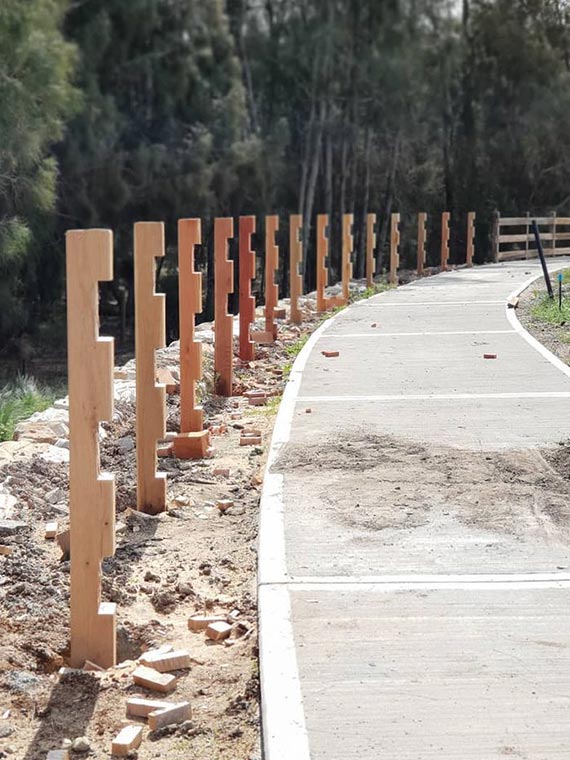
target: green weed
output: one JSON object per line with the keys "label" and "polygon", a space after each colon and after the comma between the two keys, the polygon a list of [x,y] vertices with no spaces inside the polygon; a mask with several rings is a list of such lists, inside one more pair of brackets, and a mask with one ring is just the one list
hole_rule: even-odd
{"label": "green weed", "polygon": [[0,389],[0,441],[5,441],[13,438],[15,428],[18,423],[26,419],[36,412],[43,411],[53,404],[56,396],[54,390],[45,387],[39,386],[33,378],[26,376],[19,376],[16,380],[6,385]]}
{"label": "green weed", "polygon": [[531,307],[531,312],[532,316],[541,321],[557,325],[561,325],[570,320],[570,297],[563,297],[561,310],[559,308],[558,301],[558,297],[551,299],[546,295],[541,295]]}

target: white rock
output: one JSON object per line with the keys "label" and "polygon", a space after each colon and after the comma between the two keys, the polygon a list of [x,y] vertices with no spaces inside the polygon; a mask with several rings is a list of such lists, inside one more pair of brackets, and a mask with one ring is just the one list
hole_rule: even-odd
{"label": "white rock", "polygon": [[86,737],[77,737],[72,743],[71,747],[73,752],[84,753],[89,752],[91,748],[91,745],[89,741]]}

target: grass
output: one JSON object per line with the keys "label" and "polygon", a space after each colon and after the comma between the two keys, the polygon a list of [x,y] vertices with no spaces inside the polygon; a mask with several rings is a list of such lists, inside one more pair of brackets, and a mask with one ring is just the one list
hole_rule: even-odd
{"label": "grass", "polygon": [[287,354],[291,359],[295,359],[298,355],[310,337],[309,334],[306,334],[290,345],[285,348]]}
{"label": "grass", "polygon": [[557,294],[554,299],[550,299],[547,295],[540,295],[530,309],[533,317],[543,322],[556,325],[561,325],[570,321],[570,297],[567,296],[562,298],[562,309],[559,309]]}
{"label": "grass", "polygon": [[26,376],[18,376],[16,380],[9,383],[0,388],[0,442],[9,440],[13,438],[15,428],[18,423],[26,419],[36,412],[45,410],[52,405],[56,397],[55,391],[41,386],[33,378]]}

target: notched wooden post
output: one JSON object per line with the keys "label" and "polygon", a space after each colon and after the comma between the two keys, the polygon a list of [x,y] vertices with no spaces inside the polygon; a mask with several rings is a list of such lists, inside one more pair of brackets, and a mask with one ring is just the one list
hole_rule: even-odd
{"label": "notched wooden post", "polygon": [[137,464],[137,510],[150,514],[157,514],[166,510],[166,473],[157,473],[157,441],[166,437],[166,403],[165,384],[157,383],[156,350],[165,346],[165,295],[155,293],[156,259],[164,256],[164,225],[160,222],[141,222],[134,225],[135,329],[136,381],[136,442]]}
{"label": "notched wooden post", "polygon": [[399,228],[400,222],[400,213],[393,213],[391,217],[390,256],[390,271],[389,280],[391,285],[398,285],[398,270],[400,258],[399,256],[400,234]]}
{"label": "notched wooden post", "polygon": [[252,294],[252,282],[255,278],[255,254],[251,246],[251,240],[256,228],[256,218],[252,216],[244,216],[239,219],[239,323],[240,327],[239,344],[239,355],[241,360],[246,362],[253,361],[255,357],[255,345],[251,337],[251,326],[255,319],[255,298]]}
{"label": "notched wooden post", "polygon": [[352,258],[354,245],[352,229],[354,219],[353,214],[344,214],[342,225],[342,297],[344,304],[348,304],[350,293],[349,285],[352,278],[353,272]]}
{"label": "notched wooden post", "polygon": [[377,243],[377,238],[375,228],[377,219],[376,214],[369,213],[367,216],[366,262],[366,280],[367,288],[372,288],[374,285],[375,263],[374,256]]}
{"label": "notched wooden post", "polygon": [[266,217],[265,236],[265,330],[269,339],[270,335],[274,341],[277,336],[277,328],[275,322],[275,310],[278,304],[278,286],[276,282],[276,276],[279,264],[279,251],[276,241],[276,234],[279,228],[279,217],[275,215]]}
{"label": "notched wooden post", "polygon": [[449,212],[442,212],[441,239],[441,256],[440,267],[441,271],[447,271],[449,263],[449,246],[450,232],[449,228],[450,214]]}
{"label": "notched wooden post", "polygon": [[327,305],[325,290],[328,284],[328,271],[326,263],[328,255],[328,230],[329,220],[328,215],[321,214],[317,216],[317,228],[316,232],[317,236],[316,264],[317,294],[317,313],[325,312]]}
{"label": "notched wooden post", "polygon": [[468,212],[467,221],[467,240],[466,261],[466,265],[469,267],[473,266],[473,260],[475,249],[475,222],[476,216],[475,212]]}
{"label": "notched wooden post", "polygon": [[426,226],[427,214],[421,211],[418,215],[418,227],[417,250],[417,272],[418,276],[423,276],[426,262],[426,253],[425,249],[426,241]]}
{"label": "notched wooden post", "polygon": [[208,431],[204,430],[202,408],[197,403],[196,385],[202,377],[202,343],[195,340],[195,316],[202,311],[202,274],[195,269],[195,247],[201,244],[201,219],[181,219],[178,223],[179,314],[180,348],[180,434],[173,439],[173,452],[176,457],[183,459],[197,459],[205,457],[208,453],[210,441]]}
{"label": "notched wooden post", "polygon": [[290,244],[290,321],[294,324],[300,324],[302,321],[302,313],[299,304],[299,300],[302,295],[303,289],[303,278],[301,273],[301,269],[303,258],[303,248],[301,239],[302,225],[302,215],[290,215],[290,222],[289,236]]}
{"label": "notched wooden post", "polygon": [[233,263],[228,257],[228,247],[229,241],[233,236],[233,218],[216,218],[214,230],[215,265],[215,391],[219,396],[231,397],[233,390],[233,317],[228,310],[228,296],[233,292],[234,268]]}
{"label": "notched wooden post", "polygon": [[71,634],[70,665],[81,668],[87,659],[106,669],[116,664],[116,623],[114,603],[101,603],[101,560],[113,554],[115,550],[115,492],[113,475],[100,472],[99,443],[99,422],[105,420],[111,421],[113,414],[113,339],[99,337],[98,300],[98,281],[112,281],[113,275],[112,232],[107,230],[68,231],[66,238],[69,411],[70,425],[70,488]]}

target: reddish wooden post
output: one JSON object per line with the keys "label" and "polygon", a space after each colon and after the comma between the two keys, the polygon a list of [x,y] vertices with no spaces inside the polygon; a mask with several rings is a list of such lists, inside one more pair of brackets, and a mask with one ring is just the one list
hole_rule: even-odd
{"label": "reddish wooden post", "polygon": [[394,212],[391,216],[391,227],[390,250],[390,271],[389,280],[391,285],[397,285],[398,281],[397,271],[399,266],[399,256],[400,234],[399,230],[400,218],[400,214]]}
{"label": "reddish wooden post", "polygon": [[376,214],[368,214],[367,216],[366,267],[366,280],[367,288],[372,288],[374,285],[375,264],[374,259],[374,254],[377,243],[377,239],[375,230],[376,220],[377,219]]}
{"label": "reddish wooden post", "polygon": [[441,271],[447,271],[449,262],[449,244],[450,232],[449,230],[450,212],[442,212],[442,219],[441,242],[441,260],[440,265]]}
{"label": "reddish wooden post", "polygon": [[303,249],[300,234],[302,230],[302,215],[290,215],[290,222],[290,312],[290,321],[294,324],[300,324],[302,321],[302,314],[299,304],[299,299],[302,295],[303,289],[303,279],[300,270],[303,257]]}
{"label": "reddish wooden post", "polygon": [[195,314],[202,311],[202,276],[195,268],[195,247],[201,244],[201,219],[181,219],[178,223],[179,312],[180,346],[180,432],[173,440],[173,452],[176,457],[183,459],[197,459],[206,456],[209,446],[209,432],[203,429],[203,409],[197,405],[196,384],[202,377],[202,344],[195,340]]}
{"label": "reddish wooden post", "polygon": [[426,225],[427,215],[424,211],[418,214],[418,227],[417,250],[417,272],[418,276],[423,276],[426,262],[426,253],[425,249],[426,239]]}
{"label": "reddish wooden post", "polygon": [[352,230],[354,217],[353,214],[344,214],[342,225],[342,298],[344,303],[348,304],[350,293],[349,283],[352,278],[353,270],[352,264],[353,244],[353,237]]}
{"label": "reddish wooden post", "polygon": [[156,473],[157,455],[157,441],[166,437],[166,402],[165,385],[156,382],[156,349],[165,347],[165,295],[155,293],[156,258],[164,256],[164,224],[157,222],[135,223],[134,232],[135,325],[136,383],[136,442],[137,464],[137,510],[155,515],[166,510],[166,473]]}
{"label": "reddish wooden post", "polygon": [[475,222],[476,216],[475,212],[468,212],[467,223],[467,241],[466,264],[469,268],[473,265],[473,261],[475,241]]}
{"label": "reddish wooden post", "polygon": [[325,294],[325,290],[328,284],[328,271],[326,263],[328,255],[328,235],[327,231],[329,222],[328,215],[317,215],[317,249],[316,253],[317,283],[317,312],[321,313],[325,311],[327,307],[327,302]]}
{"label": "reddish wooden post", "polygon": [[255,254],[251,247],[251,239],[256,229],[256,218],[252,216],[244,216],[239,219],[239,322],[240,326],[239,347],[239,355],[241,360],[246,362],[253,361],[255,357],[255,346],[250,334],[251,326],[255,319],[255,299],[251,292],[252,281],[255,277]]}
{"label": "reddish wooden post", "polygon": [[265,332],[275,340],[277,336],[277,328],[275,322],[275,310],[278,304],[278,286],[275,279],[279,264],[279,250],[275,241],[276,233],[279,228],[279,216],[266,216],[265,235]]}
{"label": "reddish wooden post", "polygon": [[81,669],[87,659],[106,669],[116,664],[116,624],[114,603],[101,603],[101,562],[104,557],[113,556],[115,549],[115,493],[113,475],[100,472],[98,435],[100,421],[113,419],[113,338],[99,338],[98,297],[98,282],[113,280],[112,232],[108,230],[69,231],[66,236],[68,357],[70,444],[70,473],[71,641],[70,666]]}
{"label": "reddish wooden post", "polygon": [[228,242],[233,236],[233,218],[216,218],[214,234],[215,258],[215,388],[217,395],[228,397],[232,395],[233,389],[233,317],[228,311],[228,297],[233,291],[233,262],[228,259]]}

